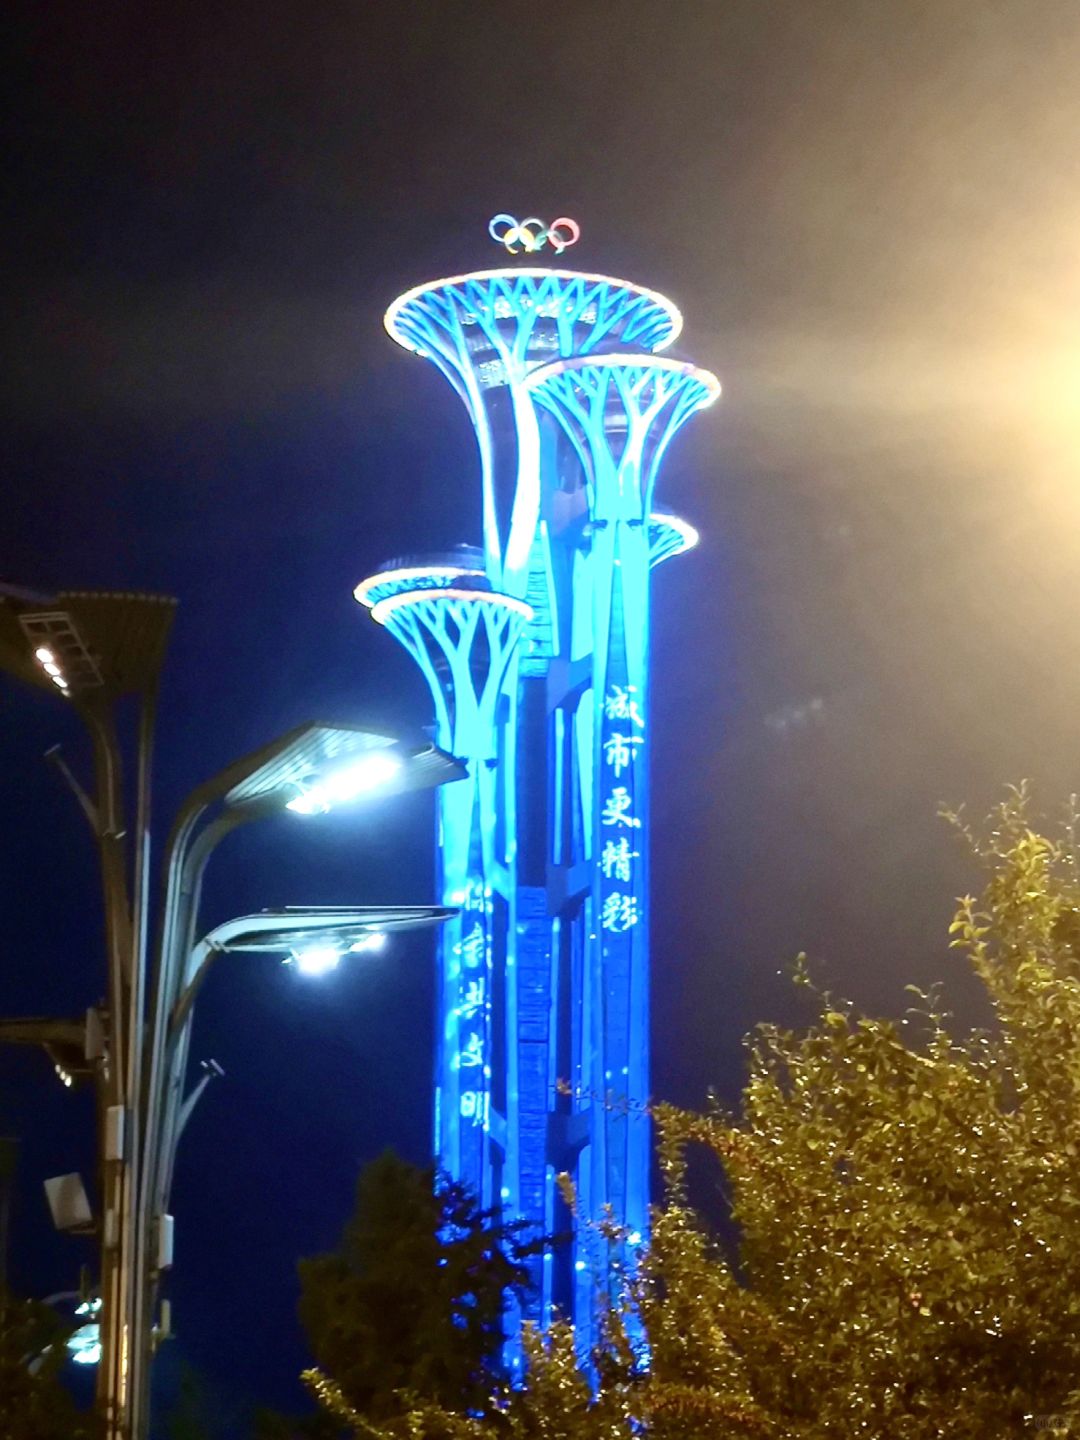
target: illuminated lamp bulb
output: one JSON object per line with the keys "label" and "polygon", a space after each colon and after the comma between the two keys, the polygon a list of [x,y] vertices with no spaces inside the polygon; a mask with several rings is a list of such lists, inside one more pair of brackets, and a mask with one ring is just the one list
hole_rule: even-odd
{"label": "illuminated lamp bulb", "polygon": [[347,803],[361,795],[387,784],[397,776],[401,769],[401,761],[389,755],[378,753],[366,757],[318,779],[287,803],[287,809],[300,814],[326,813],[336,805]]}
{"label": "illuminated lamp bulb", "polygon": [[74,1363],[82,1365],[97,1365],[101,1357],[100,1326],[95,1322],[79,1327],[67,1340],[67,1348],[71,1359]]}
{"label": "illuminated lamp bulb", "polygon": [[334,946],[319,946],[292,953],[291,959],[301,974],[308,977],[318,977],[329,973],[337,968],[340,962],[342,952]]}

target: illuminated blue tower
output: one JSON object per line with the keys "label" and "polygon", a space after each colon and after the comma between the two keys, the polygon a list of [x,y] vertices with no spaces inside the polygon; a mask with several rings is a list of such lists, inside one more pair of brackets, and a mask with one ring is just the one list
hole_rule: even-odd
{"label": "illuminated blue tower", "polygon": [[516,1061],[512,1007],[507,1004],[505,975],[513,963],[514,903],[516,899],[513,788],[504,786],[498,758],[513,745],[519,643],[532,611],[523,601],[490,590],[479,551],[462,549],[451,555],[397,560],[359,586],[355,594],[409,651],[426,678],[435,704],[437,744],[468,763],[468,780],[442,788],[438,798],[437,854],[440,891],[446,904],[459,911],[441,935],[434,1121],[435,1150],[442,1168],[471,1187],[486,1209],[517,1191],[509,1182],[516,1169]]}
{"label": "illuminated blue tower", "polygon": [[[442,1167],[470,1184],[483,1201],[550,1234],[570,1227],[572,1240],[537,1261],[527,1317],[545,1323],[555,1307],[574,1319],[583,1355],[593,1342],[597,1287],[614,1285],[647,1233],[649,1192],[648,811],[650,570],[697,542],[691,526],[652,507],[653,490],[667,444],[686,420],[720,393],[713,375],[656,355],[678,336],[682,317],[668,300],[629,282],[563,270],[511,266],[425,284],[401,297],[386,314],[390,336],[436,364],[466,404],[480,450],[482,548],[388,566],[355,592],[416,658],[433,694],[438,742],[469,763],[470,779],[439,791],[439,851],[443,901],[462,913],[440,938],[434,1144]],[[518,223],[498,216],[508,250],[562,249],[577,236],[572,221]],[[578,1219],[564,1209],[556,1179],[569,1173],[578,1195]],[[603,1240],[591,1220],[612,1217],[623,1239]],[[520,1363],[514,1314],[509,1358]]]}

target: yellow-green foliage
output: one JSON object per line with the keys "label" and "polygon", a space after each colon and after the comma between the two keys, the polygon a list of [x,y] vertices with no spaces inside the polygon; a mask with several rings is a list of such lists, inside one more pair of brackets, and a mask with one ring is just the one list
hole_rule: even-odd
{"label": "yellow-green foliage", "polygon": [[[654,1111],[668,1197],[654,1215],[652,1249],[621,1313],[610,1315],[598,1394],[592,1400],[575,1365],[573,1337],[564,1327],[530,1343],[530,1385],[491,1421],[416,1415],[414,1435],[475,1440],[493,1433],[564,1440],[688,1440],[766,1437],[770,1440],[992,1440],[1032,1433],[1080,1433],[1080,877],[1069,824],[1058,841],[1030,829],[1022,790],[996,812],[988,839],[979,841],[954,818],[988,873],[981,899],[962,898],[950,934],[985,988],[997,1019],[989,1034],[955,1034],[931,996],[904,1022],[864,1018],[826,996],[817,996],[818,1019],[804,1034],[762,1025],[749,1041],[750,1071],[739,1116],[695,1115],[661,1105]],[[741,1241],[736,1257],[710,1235],[687,1199],[686,1164],[700,1146],[719,1161]],[[637,1326],[648,1336],[651,1365],[635,1369],[624,1336]]]}

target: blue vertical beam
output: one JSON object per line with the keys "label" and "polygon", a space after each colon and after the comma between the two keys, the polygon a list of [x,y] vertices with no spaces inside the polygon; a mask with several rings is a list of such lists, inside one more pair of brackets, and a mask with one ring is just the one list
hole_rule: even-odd
{"label": "blue vertical beam", "polygon": [[413,656],[428,684],[435,708],[437,742],[468,763],[468,779],[439,791],[437,823],[439,885],[443,903],[459,911],[439,936],[434,1118],[435,1153],[445,1171],[470,1186],[486,1209],[517,1189],[518,1153],[517,1087],[512,1043],[516,1037],[514,826],[498,767],[504,733],[513,731],[518,649],[532,612],[522,601],[493,592],[474,569],[407,565],[379,573],[358,587],[357,596]]}
{"label": "blue vertical beam", "polygon": [[596,1231],[580,1230],[575,1249],[575,1313],[583,1346],[591,1339],[590,1298],[599,1272],[613,1287],[647,1232],[650,1152],[646,1105],[649,1089],[648,932],[649,573],[655,554],[673,548],[672,526],[651,514],[652,494],[659,466],[670,439],[691,415],[715,399],[719,388],[713,376],[690,366],[641,355],[615,355],[559,362],[532,373],[528,383],[537,408],[555,417],[580,460],[586,493],[588,534],[577,559],[572,599],[578,648],[589,645],[589,686],[576,715],[576,769],[591,887],[577,919],[584,959],[575,1009],[580,1017],[581,1084],[588,1110],[588,1141],[578,1166],[578,1191],[594,1216],[604,1208],[627,1237],[626,1246],[607,1246]]}

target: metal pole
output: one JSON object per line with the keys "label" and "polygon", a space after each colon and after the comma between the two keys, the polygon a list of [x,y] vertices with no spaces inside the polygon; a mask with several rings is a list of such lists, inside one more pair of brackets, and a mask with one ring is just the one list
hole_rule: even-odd
{"label": "metal pole", "polygon": [[188,844],[206,803],[196,791],[185,804],[175,822],[167,844],[163,904],[154,971],[152,999],[146,1025],[146,1053],[143,1069],[143,1171],[138,1204],[135,1290],[137,1354],[135,1364],[139,1373],[135,1436],[142,1438],[148,1431],[150,1408],[150,1366],[152,1354],[153,1311],[156,1287],[156,1261],[151,1263],[155,1209],[154,1198],[160,1161],[160,1139],[165,1036],[173,983],[170,969],[176,946],[175,935],[186,928],[179,913],[183,897],[179,880]]}
{"label": "metal pole", "polygon": [[149,1042],[144,1093],[144,1130],[138,1226],[137,1273],[135,1286],[138,1350],[132,1364],[138,1375],[138,1406],[133,1411],[133,1437],[143,1440],[149,1428],[150,1373],[153,1350],[153,1312],[160,1275],[155,1245],[157,1224],[167,1208],[175,1158],[177,1130],[190,1038],[190,1015],[175,1034],[169,1023],[183,993],[188,958],[195,944],[202,880],[211,852],[224,837],[239,825],[280,810],[278,799],[262,799],[224,811],[196,835],[196,827],[215,797],[218,781],[196,790],[182,808],[167,845],[163,915],[155,972],[153,1000],[147,1026]]}
{"label": "metal pole", "polygon": [[109,1039],[105,1078],[105,1122],[99,1133],[102,1194],[101,1241],[101,1326],[102,1354],[98,1373],[97,1400],[101,1411],[105,1440],[130,1440],[126,1412],[130,1333],[131,1263],[130,1214],[134,1160],[125,1131],[130,1105],[127,1087],[129,998],[132,964],[132,930],[127,881],[122,798],[120,780],[121,760],[111,714],[80,706],[93,739],[99,830],[97,835],[101,865],[108,967]]}
{"label": "metal pole", "polygon": [[148,1179],[147,1157],[143,1148],[144,1108],[143,1072],[146,1031],[146,987],[151,845],[151,782],[154,727],[156,715],[156,684],[152,684],[143,695],[140,711],[136,768],[136,806],[134,848],[132,951],[128,1033],[127,1093],[130,1098],[128,1146],[133,1165],[124,1229],[129,1241],[129,1286],[126,1301],[129,1327],[129,1392],[127,1405],[131,1434],[141,1434],[140,1416],[148,1411],[148,1398],[143,1401],[143,1391],[148,1382],[143,1331],[147,1319],[142,1301],[142,1258],[146,1244],[141,1197]]}

